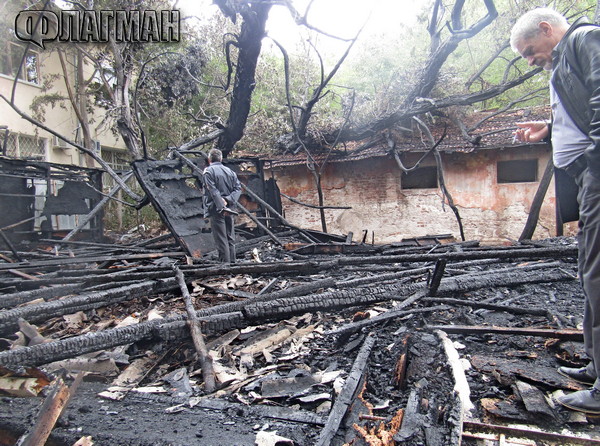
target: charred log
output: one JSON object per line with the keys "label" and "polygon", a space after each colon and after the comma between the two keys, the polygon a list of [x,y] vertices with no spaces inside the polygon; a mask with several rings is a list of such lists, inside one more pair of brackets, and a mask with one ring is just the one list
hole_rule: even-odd
{"label": "charred log", "polygon": [[[407,285],[392,285],[376,287],[334,291],[288,299],[278,299],[266,302],[258,302],[244,306],[243,312],[249,321],[263,321],[270,318],[281,318],[306,312],[363,305],[388,300],[403,300],[416,293],[427,293],[427,286],[423,284],[411,284]],[[556,281],[575,280],[573,275],[560,269],[546,272],[533,272],[524,268],[523,271],[517,271],[510,274],[498,275],[472,274],[443,279],[438,291],[439,295],[460,293],[477,289],[501,286],[514,286],[529,283],[544,283]]]}
{"label": "charred log", "polygon": [[[83,335],[8,351],[0,352],[0,365],[10,366],[37,365],[43,364],[73,357],[83,354],[133,343],[144,340],[180,340],[189,337],[189,332],[185,318],[181,315],[161,320],[156,320],[118,328]],[[234,328],[242,328],[245,324],[241,313],[230,313],[201,319],[205,334],[214,334]]]}
{"label": "charred log", "polygon": [[153,281],[147,281],[131,286],[119,287],[104,291],[89,293],[78,296],[7,310],[0,312],[0,333],[4,334],[15,330],[18,326],[18,320],[21,318],[33,323],[49,319],[49,318],[105,306],[110,303],[115,303],[152,293],[163,292],[176,287],[175,280],[160,283]]}

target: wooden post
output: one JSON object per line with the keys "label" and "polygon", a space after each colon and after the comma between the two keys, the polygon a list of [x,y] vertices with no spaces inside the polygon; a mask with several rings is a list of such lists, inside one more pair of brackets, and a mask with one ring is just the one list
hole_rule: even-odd
{"label": "wooden post", "polygon": [[216,390],[215,375],[211,357],[209,356],[200,326],[200,322],[192,303],[191,297],[188,291],[184,276],[180,269],[173,264],[173,271],[174,269],[184,299],[188,316],[188,323],[192,337],[199,359],[207,393],[211,393]]}

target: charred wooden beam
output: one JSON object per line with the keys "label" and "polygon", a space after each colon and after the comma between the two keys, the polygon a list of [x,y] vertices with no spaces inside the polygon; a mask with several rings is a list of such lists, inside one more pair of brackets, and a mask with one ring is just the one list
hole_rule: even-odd
{"label": "charred wooden beam", "polygon": [[[444,311],[449,310],[453,307],[445,306],[437,306],[424,308],[420,308],[408,310],[402,310],[398,308],[404,308],[415,301],[416,299],[406,303],[409,299],[403,302],[399,306],[387,312],[378,315],[372,318],[346,324],[341,327],[325,332],[324,335],[347,335],[358,331],[364,328],[372,326],[377,324],[381,324],[391,320],[414,314],[423,314],[438,311]],[[424,293],[416,293],[415,296],[422,297]]]}
{"label": "charred wooden beam", "polygon": [[[258,264],[254,263],[242,263],[234,265],[212,265],[184,265],[180,267],[182,271],[194,279],[198,278],[232,274],[280,275],[284,273],[314,274],[324,270],[329,270],[338,266],[335,260],[320,262],[311,260],[302,262],[266,262]],[[41,279],[32,284],[38,287],[63,284],[71,284],[76,281],[89,285],[96,283],[101,283],[136,280],[165,279],[172,277],[172,271],[169,266],[144,266],[124,268],[116,271],[110,270],[69,270],[43,275],[48,279]],[[23,285],[25,281],[14,281],[18,284]]]}
{"label": "charred wooden beam", "polygon": [[434,244],[426,243],[422,245],[420,243],[420,238],[415,239],[410,239],[413,241],[405,241],[405,246],[398,246],[394,244],[390,247],[386,247],[383,251],[384,255],[395,255],[403,253],[406,254],[411,253],[422,252],[431,253],[435,251],[439,253],[441,250],[442,252],[449,251],[462,251],[466,248],[473,248],[479,246],[480,242],[476,240],[471,241],[447,243],[440,243],[438,242]]}
{"label": "charred wooden beam", "polygon": [[428,292],[428,296],[434,297],[436,294],[440,285],[444,272],[447,263],[446,259],[440,259],[436,261],[435,268],[429,285]]}
{"label": "charred wooden beam", "polygon": [[261,229],[268,234],[268,235],[277,245],[282,246],[283,244],[281,240],[268,228],[257,219],[253,214],[253,213],[246,208],[242,204],[238,203],[235,205]]}
{"label": "charred wooden beam", "polygon": [[131,246],[138,247],[144,247],[148,246],[171,239],[175,240],[173,234],[168,233],[170,234],[164,234],[160,236],[154,237],[150,239],[137,243]]}
{"label": "charred wooden beam", "polygon": [[[263,302],[252,303],[245,306],[243,312],[250,321],[263,320],[270,318],[281,318],[312,311],[370,304],[385,300],[404,300],[408,296],[418,292],[426,292],[427,288],[425,284],[417,284],[399,285],[395,284],[384,286],[333,291],[287,299],[279,299]],[[489,276],[481,273],[471,274],[443,279],[438,291],[439,294],[450,294],[466,292],[481,288],[504,286],[513,286],[528,283],[533,283],[574,280],[571,274],[560,269],[542,272],[529,270],[525,267],[520,271],[516,271],[511,274],[501,275],[493,274]]]}
{"label": "charred wooden beam", "polygon": [[338,284],[332,277],[304,283],[275,292],[264,294],[261,298],[265,300],[271,300],[295,296],[302,296],[323,288],[329,288],[334,287]]}
{"label": "charred wooden beam", "polygon": [[271,318],[283,318],[297,314],[327,309],[332,309],[360,305],[364,305],[384,300],[388,297],[391,292],[400,292],[400,287],[395,286],[371,288],[340,290],[289,298],[284,298],[260,302],[254,302],[245,306],[242,311],[249,321],[264,321]]}
{"label": "charred wooden beam", "polygon": [[131,254],[119,256],[76,257],[62,257],[55,260],[43,260],[32,262],[26,262],[16,263],[8,265],[0,264],[0,271],[4,271],[13,268],[17,268],[22,269],[26,268],[41,269],[48,266],[50,267],[55,266],[72,265],[86,263],[97,263],[110,261],[129,260],[142,260],[153,259],[163,257],[173,257],[178,258],[185,257],[185,253],[179,251],[174,252],[155,252],[143,254]]}
{"label": "charred wooden beam", "polygon": [[210,409],[223,411],[233,409],[248,412],[257,419],[268,418],[318,426],[324,426],[325,422],[324,418],[312,412],[304,410],[295,410],[289,407],[254,405],[249,406],[220,399],[213,399],[203,398],[196,407],[203,409]]}
{"label": "charred wooden beam", "polygon": [[393,436],[393,439],[400,444],[408,442],[412,437],[424,427],[425,423],[425,416],[419,412],[422,388],[417,386],[411,390],[403,416],[400,430]]}
{"label": "charred wooden beam", "polygon": [[504,250],[500,249],[476,251],[450,252],[439,254],[413,254],[389,256],[371,257],[344,257],[339,259],[340,266],[351,265],[374,264],[412,262],[434,262],[442,258],[448,261],[481,259],[496,258],[501,259],[554,258],[577,257],[577,246],[554,246],[546,248],[534,248],[512,249]]}
{"label": "charred wooden beam", "polygon": [[6,244],[13,254],[13,255],[18,262],[23,262],[22,258],[19,254],[15,247],[10,240],[5,234],[4,231],[0,230],[0,236],[4,242]]}
{"label": "charred wooden beam", "polygon": [[102,243],[78,241],[54,239],[40,239],[40,242],[56,245],[63,245],[88,248],[96,248],[101,249],[104,254],[109,251],[138,252],[147,253],[152,252],[156,252],[156,250],[132,245],[123,245]]}
{"label": "charred wooden beam", "polygon": [[381,274],[365,277],[336,282],[336,287],[352,287],[364,285],[372,283],[377,283],[410,277],[418,276],[426,273],[431,269],[427,267],[408,269],[402,271],[386,274]]}
{"label": "charred wooden beam", "polygon": [[272,290],[279,280],[278,278],[274,278],[276,279],[272,279],[266,286],[261,289],[257,295],[258,296],[266,295],[267,294]]}
{"label": "charred wooden beam", "polygon": [[454,380],[454,390],[458,396],[461,404],[461,417],[465,416],[470,417],[470,413],[475,407],[470,398],[470,388],[458,353],[452,342],[450,340],[445,332],[436,329],[435,333],[441,341],[446,357],[451,369]]}
{"label": "charred wooden beam", "polygon": [[530,429],[526,429],[490,424],[473,421],[464,421],[464,426],[463,437],[471,437],[475,433],[488,433],[508,435],[512,438],[521,438],[547,443],[567,445],[600,445],[600,440],[591,438],[584,438],[573,435],[561,434]]}
{"label": "charred wooden beam", "polygon": [[87,293],[81,295],[53,301],[6,310],[0,311],[0,333],[4,334],[15,330],[18,326],[17,322],[21,318],[33,323],[54,317],[95,308],[99,308],[108,304],[120,302],[144,295],[171,290],[178,286],[173,278],[172,280],[159,282],[155,281],[146,281],[134,285],[115,288],[109,290]]}
{"label": "charred wooden beam", "polygon": [[30,431],[23,435],[18,443],[21,446],[36,446],[45,444],[55,424],[67,405],[77,388],[83,378],[83,374],[79,373],[70,388],[66,385],[61,377],[57,378],[53,384],[49,393],[46,397],[39,411],[40,416]]}
{"label": "charred wooden beam", "polygon": [[344,386],[333,406],[331,410],[327,421],[316,443],[316,446],[326,446],[330,445],[338,430],[344,416],[355,397],[358,385],[362,378],[366,369],[370,353],[375,343],[376,338],[373,334],[369,334],[365,340],[355,360],[349,375],[345,382]]}
{"label": "charred wooden beam", "polygon": [[578,341],[583,341],[583,331],[574,329],[563,329],[559,330],[513,327],[481,326],[449,325],[433,325],[425,327],[430,330],[441,330],[447,333],[458,334],[472,334],[476,335],[489,334],[498,334],[514,336],[533,336],[549,338],[555,338],[563,340]]}
{"label": "charred wooden beam", "polygon": [[518,314],[527,314],[545,316],[552,318],[548,310],[544,308],[528,308],[505,305],[499,305],[482,302],[477,302],[470,300],[466,300],[450,298],[428,298],[423,299],[424,302],[453,305],[468,306],[475,308],[482,308],[497,311],[501,311]]}
{"label": "charred wooden beam", "polygon": [[70,285],[65,285],[51,286],[28,291],[18,292],[0,296],[0,308],[9,308],[41,298],[45,300],[50,300],[50,299],[71,294],[81,289],[81,284],[72,284]]}
{"label": "charred wooden beam", "polygon": [[528,284],[576,280],[576,275],[559,267],[548,271],[539,271],[534,268],[524,267],[501,274],[482,272],[462,275],[443,279],[437,294],[445,295],[464,292],[484,288],[507,287],[511,287],[519,285]]}
{"label": "charred wooden beam", "polygon": [[248,187],[242,183],[243,190],[257,202],[266,209],[273,215],[277,217],[282,224],[296,230],[305,237],[309,240],[316,241],[314,237],[307,232],[300,228],[290,223],[275,209]]}
{"label": "charred wooden beam", "polygon": [[[161,340],[170,341],[184,339],[190,335],[183,314],[163,319],[144,322],[135,325],[105,330],[41,344],[0,352],[0,365],[11,366],[38,365],[70,358],[88,353],[133,343],[144,340]],[[201,319],[204,332],[208,335],[246,326],[242,313],[228,313],[221,315],[217,315]]]}

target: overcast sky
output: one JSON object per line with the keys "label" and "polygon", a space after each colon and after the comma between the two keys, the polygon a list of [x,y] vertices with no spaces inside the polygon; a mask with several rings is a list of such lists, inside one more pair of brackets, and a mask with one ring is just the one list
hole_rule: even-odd
{"label": "overcast sky", "polygon": [[[329,34],[345,38],[352,38],[368,17],[368,24],[362,35],[380,34],[384,31],[392,32],[402,25],[414,25],[417,16],[431,0],[315,0],[308,15],[308,19],[310,24]],[[270,36],[288,47],[292,45],[298,34],[297,28],[286,8],[279,6],[274,6],[271,10],[267,24],[267,30]],[[219,9],[210,0],[180,0],[176,5],[187,14],[202,16],[209,16]],[[295,7],[303,14],[308,4],[308,0],[294,0]]]}

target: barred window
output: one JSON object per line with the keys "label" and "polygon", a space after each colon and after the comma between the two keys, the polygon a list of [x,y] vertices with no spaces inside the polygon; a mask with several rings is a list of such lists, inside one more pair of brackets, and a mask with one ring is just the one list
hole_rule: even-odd
{"label": "barred window", "polygon": [[[32,158],[42,160],[46,160],[46,140],[43,138],[21,134],[15,133],[9,133],[6,148],[6,155],[15,158]],[[4,142],[3,137],[0,141]]]}
{"label": "barred window", "polygon": [[21,46],[11,42],[4,42],[0,47],[0,73],[14,78],[19,71],[18,79],[35,84],[40,84],[41,82],[39,71],[39,54],[35,51],[28,49],[24,61],[24,65],[20,71],[18,70],[21,63],[25,49]]}
{"label": "barred window", "polygon": [[[115,172],[120,173],[132,170],[131,169],[128,158],[129,158],[128,152],[120,150],[116,150],[104,147],[101,147],[101,157]],[[107,174],[103,174],[103,185],[110,188],[114,187],[115,183],[113,178]]]}

